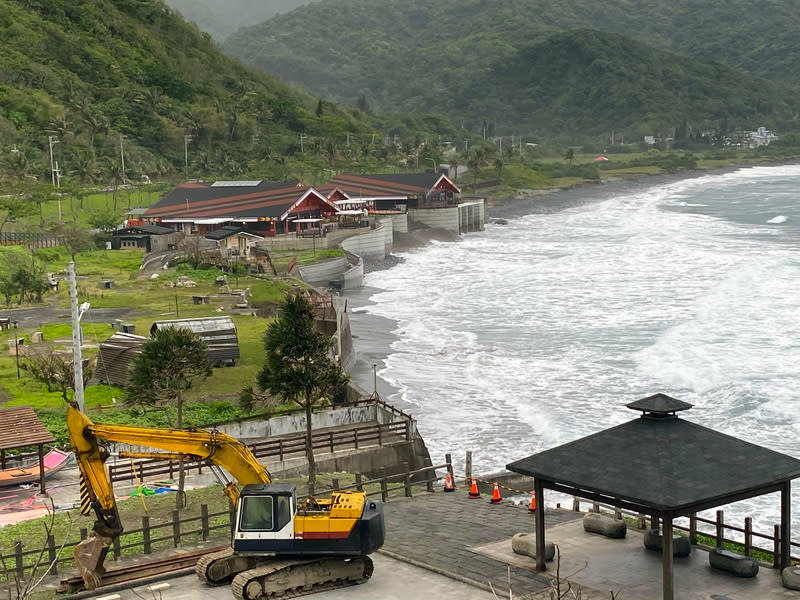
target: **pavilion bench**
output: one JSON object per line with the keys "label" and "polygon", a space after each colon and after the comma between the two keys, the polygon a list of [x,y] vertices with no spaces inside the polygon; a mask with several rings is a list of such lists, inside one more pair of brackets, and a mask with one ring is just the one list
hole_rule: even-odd
{"label": "pavilion bench", "polygon": [[711,567],[718,569],[727,571],[739,577],[753,577],[757,575],[759,568],[758,562],[755,558],[746,556],[721,548],[715,548],[709,552],[709,563]]}
{"label": "pavilion bench", "polygon": [[[689,538],[678,534],[673,534],[673,556],[678,557],[687,557],[691,552],[691,544]],[[644,536],[644,546],[650,550],[661,552],[663,548],[663,541],[660,529],[649,529]]]}
{"label": "pavilion bench", "polygon": [[584,531],[596,533],[603,535],[610,538],[623,538],[626,536],[627,528],[625,521],[621,519],[617,519],[598,513],[587,513],[583,519],[583,525]]}
{"label": "pavilion bench", "polygon": [[[527,556],[536,559],[536,543],[535,536],[525,533],[517,533],[512,538],[512,549],[514,553]],[[552,561],[555,555],[555,545],[551,542],[545,542],[545,561]]]}

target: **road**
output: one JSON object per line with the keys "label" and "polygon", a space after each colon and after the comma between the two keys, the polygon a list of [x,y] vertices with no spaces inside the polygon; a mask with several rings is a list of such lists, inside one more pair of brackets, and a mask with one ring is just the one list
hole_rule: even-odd
{"label": "road", "polygon": [[[435,598],[439,600],[492,600],[492,594],[425,569],[396,560],[376,552],[371,556],[375,564],[374,576],[365,584],[317,593],[307,596],[316,600],[407,600],[411,598]],[[119,600],[140,600],[144,599],[165,600],[233,600],[229,586],[211,587],[201,584],[196,575],[192,574],[153,583],[153,586],[168,584],[168,588],[152,592],[144,585],[112,592],[119,595]],[[112,591],[106,590],[96,595],[88,596],[81,594],[82,598],[100,598],[109,596]]]}

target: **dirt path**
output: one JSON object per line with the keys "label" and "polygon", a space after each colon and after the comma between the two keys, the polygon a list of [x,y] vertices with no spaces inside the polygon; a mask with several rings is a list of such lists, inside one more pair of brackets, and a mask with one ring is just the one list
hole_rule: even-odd
{"label": "dirt path", "polygon": [[[37,329],[48,323],[71,323],[71,309],[63,308],[54,303],[50,305],[45,305],[33,307],[15,308],[7,308],[0,311],[0,317],[9,318],[12,322],[17,320],[19,329]],[[134,308],[92,308],[83,315],[82,322],[101,323],[105,322],[111,323],[118,319],[125,321],[144,313]]]}

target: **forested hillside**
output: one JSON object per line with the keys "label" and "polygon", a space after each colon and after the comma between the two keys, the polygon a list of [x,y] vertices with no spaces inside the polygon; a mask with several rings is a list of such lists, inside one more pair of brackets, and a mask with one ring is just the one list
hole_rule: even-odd
{"label": "forested hillside", "polygon": [[[480,109],[480,99],[463,97],[479,91],[491,103],[497,102],[493,89],[479,87],[497,71],[513,77],[506,67],[520,62],[524,49],[541,44],[557,31],[591,28],[624,35],[657,48],[747,71],[753,76],[791,84],[800,83],[800,14],[793,0],[721,0],[715,3],[702,0],[573,0],[510,0],[502,3],[485,0],[442,0],[434,3],[411,0],[401,3],[384,0],[322,0],[231,35],[224,47],[225,51],[284,79],[348,102],[360,101],[374,109],[435,110],[456,118],[481,121],[480,111],[449,113],[473,99],[473,108]],[[706,88],[697,93],[714,105],[737,99],[710,98]],[[741,78],[724,82],[722,88],[753,83],[753,79]],[[651,54],[656,62],[674,61],[671,54]],[[770,126],[785,125],[784,115],[774,114]],[[707,67],[684,60],[683,66],[701,72]],[[617,56],[621,73],[633,57]],[[687,89],[688,83],[675,82],[678,87]],[[655,108],[643,105],[644,112]],[[735,77],[726,70],[725,78]]]}
{"label": "forested hillside", "polygon": [[623,134],[640,142],[643,136],[674,137],[679,141],[695,141],[731,133],[737,126],[780,123],[789,125],[797,110],[796,96],[777,84],[756,80],[747,74],[730,69],[717,63],[703,62],[657,50],[619,35],[589,29],[554,34],[541,43],[520,50],[514,59],[474,77],[463,93],[453,96],[451,113],[483,115],[488,123],[512,123],[512,132],[547,138],[566,136],[574,140],[615,131],[618,141]]}
{"label": "forested hillside", "polygon": [[79,183],[138,181],[143,174],[152,177],[191,170],[196,176],[214,174],[232,177],[256,171],[261,178],[289,177],[287,156],[298,155],[300,161],[321,160],[323,148],[330,158],[338,155],[338,145],[360,134],[370,141],[389,133],[414,135],[417,125],[434,130],[447,125],[440,120],[406,119],[393,126],[376,122],[356,109],[345,109],[298,91],[221,53],[211,38],[183,20],[159,0],[0,0],[0,179],[51,178],[49,149],[63,176]]}
{"label": "forested hillside", "polygon": [[299,6],[306,4],[311,0],[268,0],[166,0],[166,4],[175,9],[188,21],[196,23],[202,31],[209,32],[216,41],[221,42],[232,33],[241,27],[251,25],[262,22],[277,14],[288,12]]}

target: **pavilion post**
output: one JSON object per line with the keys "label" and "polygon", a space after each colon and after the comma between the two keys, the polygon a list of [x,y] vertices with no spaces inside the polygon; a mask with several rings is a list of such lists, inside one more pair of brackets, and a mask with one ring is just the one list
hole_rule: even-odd
{"label": "pavilion post", "polygon": [[662,527],[661,531],[662,537],[662,588],[663,592],[662,596],[663,600],[673,600],[674,596],[673,583],[673,531],[672,514],[664,514],[662,517]]}
{"label": "pavilion post", "polygon": [[534,483],[534,491],[536,503],[535,518],[536,550],[536,571],[546,571],[545,560],[545,522],[544,513],[545,511],[543,493],[544,488],[543,484],[539,478],[535,478]]}
{"label": "pavilion post", "polygon": [[787,480],[783,485],[781,491],[781,542],[780,546],[781,556],[781,570],[791,565],[791,481]]}
{"label": "pavilion post", "polygon": [[43,444],[39,444],[38,447],[39,476],[40,484],[40,491],[43,496],[46,495],[45,472],[44,457]]}

